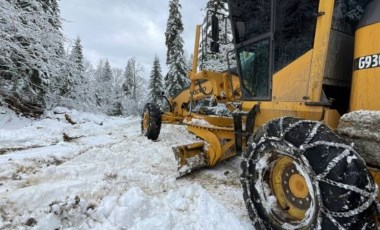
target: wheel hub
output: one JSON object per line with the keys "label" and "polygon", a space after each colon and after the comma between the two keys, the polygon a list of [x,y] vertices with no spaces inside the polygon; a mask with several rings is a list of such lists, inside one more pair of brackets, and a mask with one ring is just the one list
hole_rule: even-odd
{"label": "wheel hub", "polygon": [[289,182],[290,192],[296,197],[301,199],[305,199],[307,196],[309,192],[305,179],[299,174],[294,174],[290,177]]}
{"label": "wheel hub", "polygon": [[296,220],[300,220],[304,219],[307,211],[312,205],[311,198],[308,186],[305,179],[297,169],[296,164],[292,158],[288,157],[280,157],[274,165],[271,177],[273,191],[282,210],[288,214],[292,219]]}

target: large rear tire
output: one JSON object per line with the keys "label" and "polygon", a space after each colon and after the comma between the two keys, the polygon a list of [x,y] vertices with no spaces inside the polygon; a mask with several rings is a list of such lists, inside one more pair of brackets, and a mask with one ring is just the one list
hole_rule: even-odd
{"label": "large rear tire", "polygon": [[303,120],[287,117],[274,120],[261,127],[250,139],[247,151],[243,156],[241,181],[244,191],[243,195],[250,217],[257,229],[376,229],[376,205],[377,189],[363,159],[357,153],[352,145],[337,135],[327,127],[319,122]]}
{"label": "large rear tire", "polygon": [[142,116],[141,125],[142,134],[151,140],[157,140],[158,137],[160,133],[161,125],[161,112],[159,106],[151,103],[147,103],[144,108]]}

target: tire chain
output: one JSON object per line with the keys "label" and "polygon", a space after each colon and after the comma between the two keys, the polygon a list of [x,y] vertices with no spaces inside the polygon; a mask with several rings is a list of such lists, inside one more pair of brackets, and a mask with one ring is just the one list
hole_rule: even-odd
{"label": "tire chain", "polygon": [[[264,136],[257,144],[253,142],[254,143],[251,143],[252,148],[255,149],[267,140],[274,141],[282,141],[282,139],[277,137],[269,136],[265,133]],[[254,157],[254,151],[252,151],[249,156],[248,158],[243,158],[243,161],[247,164],[247,168],[249,168],[250,162],[254,164],[256,164],[260,161],[259,159],[254,161],[253,159]],[[246,207],[247,206],[249,205],[254,213],[255,216],[258,217],[258,213],[255,207],[251,198],[249,198],[245,200]],[[253,177],[252,174],[247,174],[246,178],[240,177],[242,183],[243,183],[249,186],[246,187],[250,187],[251,185],[250,181],[252,180],[251,178]],[[261,218],[257,218],[252,222],[254,226],[257,222],[260,226],[260,229],[266,229],[264,224]],[[302,222],[296,227],[301,228],[306,227],[307,222]],[[290,148],[294,147],[291,143],[286,143]],[[248,192],[248,197],[253,197],[251,196],[251,192],[249,189]],[[303,158],[303,160],[307,161],[307,159]],[[283,226],[284,230],[289,228],[286,228]],[[288,229],[292,229],[294,228],[290,228]]]}
{"label": "tire chain", "polygon": [[368,192],[353,186],[336,182],[325,178],[329,173],[340,161],[344,159],[351,154],[358,158],[358,160],[365,164],[364,159],[355,151],[352,143],[352,146],[344,144],[327,142],[325,141],[318,141],[311,144],[308,144],[315,136],[319,127],[321,126],[321,122],[315,121],[299,121],[288,127],[285,131],[285,134],[281,134],[282,137],[286,135],[286,133],[299,126],[306,122],[309,123],[315,123],[311,133],[306,140],[304,145],[300,146],[300,150],[306,151],[307,149],[315,147],[319,145],[324,145],[329,147],[342,148],[345,150],[331,161],[328,165],[325,171],[321,174],[316,176],[314,180],[318,182],[324,182],[339,188],[355,192],[359,194],[364,197],[369,198],[362,205],[354,209],[347,212],[331,212],[322,205],[322,210],[331,221],[340,229],[344,229],[333,217],[343,218],[347,218],[358,214],[364,211],[369,208],[374,201],[378,207],[379,204],[376,199],[378,192],[378,188],[376,184],[370,188],[371,192]]}
{"label": "tire chain", "polygon": [[[332,169],[342,160],[352,153],[356,157],[363,163],[365,163],[364,159],[356,152],[352,146],[344,144],[338,143],[334,143],[323,141],[317,141],[311,144],[307,144],[317,135],[317,131],[321,125],[321,122],[315,121],[298,121],[287,128],[284,132],[280,134],[282,138],[289,132],[293,129],[305,123],[313,123],[315,124],[312,131],[308,137],[305,142],[306,144],[300,146],[300,150],[306,151],[307,149],[315,147],[319,145],[324,145],[330,147],[342,148],[345,150],[331,161],[328,165],[325,171],[321,174],[317,176],[313,179],[321,183],[321,181],[340,188],[358,193],[362,196],[369,199],[360,206],[355,209],[348,212],[344,212],[340,213],[336,212],[330,212],[326,209],[327,213],[330,213],[337,217],[350,217],[359,213],[365,210],[374,202],[376,202],[376,198],[378,193],[378,189],[375,183],[371,188],[371,192],[368,192],[353,186],[336,182],[325,178]],[[281,118],[282,121],[279,122],[283,125],[283,119],[285,118]],[[324,209],[326,207],[321,207]],[[283,127],[280,128],[283,130]]]}
{"label": "tire chain", "polygon": [[[333,159],[328,165],[325,171],[313,178],[312,175],[308,175],[317,182],[324,182],[339,188],[351,191],[369,199],[360,206],[347,212],[332,212],[328,210],[321,204],[321,210],[339,230],[345,230],[334,217],[343,218],[348,218],[358,214],[366,210],[375,202],[378,212],[380,212],[380,204],[377,200],[378,188],[376,184],[371,187],[369,192],[351,185],[344,184],[334,181],[325,178],[329,173],[339,162],[347,157],[351,154],[355,156],[358,160],[365,164],[364,160],[356,151],[353,147],[354,144],[350,145],[323,141],[317,141],[309,145],[309,143],[316,135],[323,122],[315,121],[306,121],[302,120],[292,124],[284,130],[283,126],[285,117],[279,119],[280,133],[280,138],[274,137],[268,137],[268,133],[265,133],[263,137],[258,143],[251,143],[252,148],[255,149],[266,140],[272,140],[276,141],[283,140],[286,134],[305,123],[314,123],[312,130],[306,139],[303,145],[299,147],[302,152],[306,151],[307,149],[315,147],[319,145],[324,145],[329,147],[344,148],[343,152]],[[258,217],[257,211],[251,198],[245,200],[246,205],[248,205],[252,208],[254,215]],[[247,163],[247,168],[249,168],[249,161],[256,164],[257,162],[252,162],[254,156],[254,151],[252,151],[247,158],[243,158],[243,161]],[[262,222],[261,218],[256,218],[253,224],[259,223],[261,227],[265,225]],[[245,178],[241,177],[241,181],[247,185],[251,183]],[[251,197],[250,191],[248,189],[248,197]],[[342,138],[334,132],[333,133],[339,138]],[[250,173],[248,177],[252,176]],[[289,142],[288,144],[292,146]]]}

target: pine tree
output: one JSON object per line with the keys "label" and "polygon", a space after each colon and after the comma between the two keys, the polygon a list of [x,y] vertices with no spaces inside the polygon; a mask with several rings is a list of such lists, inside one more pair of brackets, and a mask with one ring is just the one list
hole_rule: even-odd
{"label": "pine tree", "polygon": [[100,81],[102,80],[103,72],[104,64],[104,60],[99,60],[94,73],[94,78],[95,76],[96,81]]}
{"label": "pine tree", "polygon": [[100,59],[97,65],[96,69],[94,73],[94,76],[95,80],[97,83],[98,84],[94,85],[95,89],[95,94],[96,102],[97,106],[101,106],[102,100],[102,87],[101,87],[103,72],[104,61]]}
{"label": "pine tree", "polygon": [[74,45],[68,57],[65,74],[66,74],[66,83],[64,88],[65,92],[64,96],[68,96],[69,98],[78,100],[80,98],[83,100],[89,88],[85,86],[87,82],[88,83],[84,76],[84,62],[83,49],[79,36],[75,41]]}
{"label": "pine tree", "polygon": [[146,83],[142,77],[143,69],[139,63],[138,63],[134,57],[133,57],[128,60],[126,68],[124,74],[125,78],[125,82],[123,84],[124,99],[123,100],[124,111],[129,115],[136,115],[141,114],[143,107],[145,103],[147,89],[145,88]]}
{"label": "pine tree", "polygon": [[45,13],[46,14],[50,16],[48,20],[49,23],[56,29],[61,29],[62,25],[60,18],[60,11],[58,3],[58,0],[37,0],[40,2]]}
{"label": "pine tree", "polygon": [[152,103],[159,104],[161,104],[161,99],[160,95],[163,89],[162,80],[162,75],[160,63],[158,56],[156,55],[154,60],[153,65],[150,76],[149,89],[148,87],[149,93],[149,97]]}
{"label": "pine tree", "polygon": [[84,70],[84,63],[83,48],[81,44],[81,41],[80,37],[77,37],[76,41],[75,39],[75,43],[71,52],[70,57],[71,61],[74,62],[76,69],[77,71],[78,69],[79,74],[83,74]]}
{"label": "pine tree", "polygon": [[189,80],[187,77],[187,70],[183,55],[184,54],[183,45],[184,41],[181,35],[183,31],[183,27],[182,18],[180,11],[181,6],[178,0],[169,0],[169,17],[167,22],[167,26],[165,34],[166,38],[167,54],[167,63],[169,66],[169,70],[165,78],[165,87],[168,92],[170,96],[174,96],[178,94],[181,90],[189,85]]}
{"label": "pine tree", "polygon": [[123,89],[126,95],[130,96],[133,100],[137,100],[138,95],[138,91],[139,85],[141,82],[142,76],[141,78],[142,67],[137,63],[135,58],[133,56],[132,58],[128,60],[127,66],[124,74],[125,78],[125,81],[123,85]]}
{"label": "pine tree", "polygon": [[133,76],[133,62],[130,58],[130,60],[128,60],[127,65],[124,72],[124,76],[125,80],[122,87],[125,95],[127,96],[131,96],[132,94]]}
{"label": "pine tree", "polygon": [[96,90],[95,84],[99,84],[95,80],[95,70],[93,66],[89,60],[84,59],[83,64],[84,68],[83,75],[83,85],[78,89],[84,91],[79,95],[83,95],[82,102],[82,103],[85,107],[85,109],[82,105],[80,109],[79,107],[78,110],[80,110],[92,112],[98,112],[96,106],[96,98],[95,94],[96,94],[95,88]]}
{"label": "pine tree", "polygon": [[113,116],[118,116],[123,114],[123,105],[122,103],[124,95],[122,87],[124,80],[124,74],[122,69],[118,68],[112,68],[113,81],[112,82],[112,95],[113,101],[112,99],[113,107],[109,114]]}
{"label": "pine tree", "polygon": [[187,61],[187,69],[189,72],[192,71],[192,68],[194,56],[192,53]]}
{"label": "pine tree", "polygon": [[113,109],[113,96],[114,98],[113,89],[113,85],[112,83],[113,79],[112,70],[110,64],[108,60],[106,60],[103,65],[103,61],[100,61],[97,69],[95,75],[96,73],[97,80],[96,78],[97,83],[95,97],[100,110],[107,114],[111,114],[110,113]]}
{"label": "pine tree", "polygon": [[174,46],[174,41],[178,38],[176,37],[180,36],[183,31],[182,15],[181,14],[179,10],[180,10],[181,6],[179,2],[179,0],[170,0],[169,3],[169,15],[167,23],[167,26],[165,34],[166,39],[165,43],[168,49],[167,48],[167,53],[166,64],[170,64],[170,60],[172,60],[172,56],[174,55],[175,51],[173,48]]}
{"label": "pine tree", "polygon": [[107,59],[104,65],[101,77],[103,81],[108,82],[112,82],[113,78],[113,75],[112,70],[110,64],[108,60]]}

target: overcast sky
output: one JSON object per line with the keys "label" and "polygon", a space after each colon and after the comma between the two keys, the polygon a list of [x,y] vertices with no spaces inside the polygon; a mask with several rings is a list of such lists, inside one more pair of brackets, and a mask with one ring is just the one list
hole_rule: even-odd
{"label": "overcast sky", "polygon": [[[145,76],[149,75],[155,54],[159,56],[164,75],[166,72],[166,58],[165,33],[168,16],[168,0],[60,0],[61,17],[64,19],[63,24],[64,33],[68,39],[74,39],[78,36],[80,37],[84,48],[84,55],[95,67],[99,59],[108,59],[112,67],[118,67],[124,69],[129,58],[135,57],[137,61],[143,65],[145,69]],[[193,52],[195,29],[195,25],[202,23],[204,13],[200,10],[205,7],[207,0],[180,0],[182,7],[182,20],[184,24],[184,31],[183,36],[185,43],[185,51],[188,56]]]}

